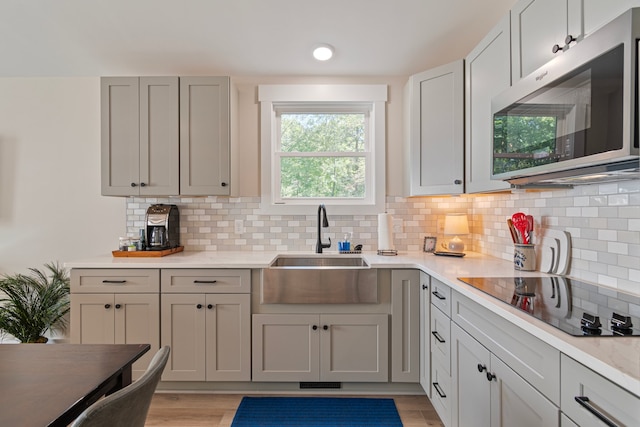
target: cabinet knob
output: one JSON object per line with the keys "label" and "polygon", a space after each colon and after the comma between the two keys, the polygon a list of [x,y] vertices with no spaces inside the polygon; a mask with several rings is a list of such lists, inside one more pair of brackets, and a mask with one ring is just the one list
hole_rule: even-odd
{"label": "cabinet knob", "polygon": [[129,185],[132,187],[136,187],[137,185],[137,184],[133,182]]}
{"label": "cabinet knob", "polygon": [[479,372],[482,372],[486,370],[487,369],[486,366],[479,363],[478,362],[477,368]]}
{"label": "cabinet knob", "polygon": [[109,304],[105,304],[104,307],[106,309],[108,309],[112,306]]}
{"label": "cabinet knob", "polygon": [[578,40],[570,34],[566,36],[565,40],[565,44],[568,45],[573,42]]}
{"label": "cabinet knob", "polygon": [[428,290],[428,285],[424,284],[422,284],[422,289],[424,290]]}
{"label": "cabinet knob", "polygon": [[457,185],[458,185],[462,184],[462,180],[456,179],[455,181],[454,179],[454,184]]}
{"label": "cabinet knob", "polygon": [[121,308],[121,304],[116,304],[115,307],[116,309],[120,309]]}
{"label": "cabinet knob", "polygon": [[203,307],[202,304],[198,304],[196,305],[197,309],[201,309]]}
{"label": "cabinet knob", "polygon": [[212,304],[208,304],[207,307],[209,309],[213,309],[214,305]]}
{"label": "cabinet knob", "polygon": [[322,327],[324,331],[325,329],[325,331],[329,329],[329,326],[327,325],[322,325],[324,326]]}
{"label": "cabinet knob", "polygon": [[222,187],[226,187],[228,184],[226,182],[222,182],[221,185]]}
{"label": "cabinet knob", "polygon": [[313,325],[312,328],[314,331],[318,329],[318,326],[317,325]]}
{"label": "cabinet knob", "polygon": [[486,375],[488,381],[491,381],[496,378],[496,375],[492,374],[494,373],[487,372]]}
{"label": "cabinet knob", "polygon": [[557,52],[565,50],[565,47],[562,47],[558,45],[560,44],[555,44],[552,48],[552,53],[557,53]]}
{"label": "cabinet knob", "polygon": [[146,187],[146,183],[142,182],[140,184],[141,187]]}

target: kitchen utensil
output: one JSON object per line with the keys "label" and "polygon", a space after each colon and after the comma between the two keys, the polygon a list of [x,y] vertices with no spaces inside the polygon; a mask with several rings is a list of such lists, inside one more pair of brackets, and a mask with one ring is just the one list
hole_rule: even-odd
{"label": "kitchen utensil", "polygon": [[508,217],[507,222],[508,228],[512,238],[513,243],[520,243],[518,239],[517,233],[513,224],[513,221],[509,218]]}
{"label": "kitchen utensil", "polygon": [[528,224],[527,235],[528,243],[532,243],[532,237],[534,229],[534,220],[532,215],[526,215],[527,223]]}
{"label": "kitchen utensil", "polygon": [[517,212],[512,215],[512,221],[514,226],[518,231],[520,235],[520,242],[524,244],[530,244],[527,236],[528,222],[525,214],[521,212]]}

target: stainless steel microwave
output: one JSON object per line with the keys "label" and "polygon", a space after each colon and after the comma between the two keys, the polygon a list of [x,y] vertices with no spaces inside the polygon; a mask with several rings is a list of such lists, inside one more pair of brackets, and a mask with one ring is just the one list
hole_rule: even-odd
{"label": "stainless steel microwave", "polygon": [[524,185],[534,183],[564,183],[575,184],[640,178],[638,119],[638,84],[640,25],[640,7],[628,11],[579,42],[567,47],[550,62],[515,84],[492,100],[493,141],[492,160],[492,179],[507,180],[514,185]]}

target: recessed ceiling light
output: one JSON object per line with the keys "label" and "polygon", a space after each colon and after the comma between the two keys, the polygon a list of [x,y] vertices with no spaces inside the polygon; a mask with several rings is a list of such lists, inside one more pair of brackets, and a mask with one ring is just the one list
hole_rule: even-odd
{"label": "recessed ceiling light", "polygon": [[323,61],[329,60],[333,55],[333,47],[329,45],[325,44],[323,44],[316,47],[313,52],[313,55],[316,60]]}

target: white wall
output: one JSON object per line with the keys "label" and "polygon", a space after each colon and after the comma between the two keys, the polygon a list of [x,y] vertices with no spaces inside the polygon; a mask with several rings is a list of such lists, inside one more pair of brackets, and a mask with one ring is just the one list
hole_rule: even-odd
{"label": "white wall", "polygon": [[108,252],[116,246],[118,237],[126,231],[125,200],[121,198],[108,198],[100,195],[100,141],[99,78],[0,78],[0,274],[24,273],[28,267],[40,267],[49,261],[67,261]]}

